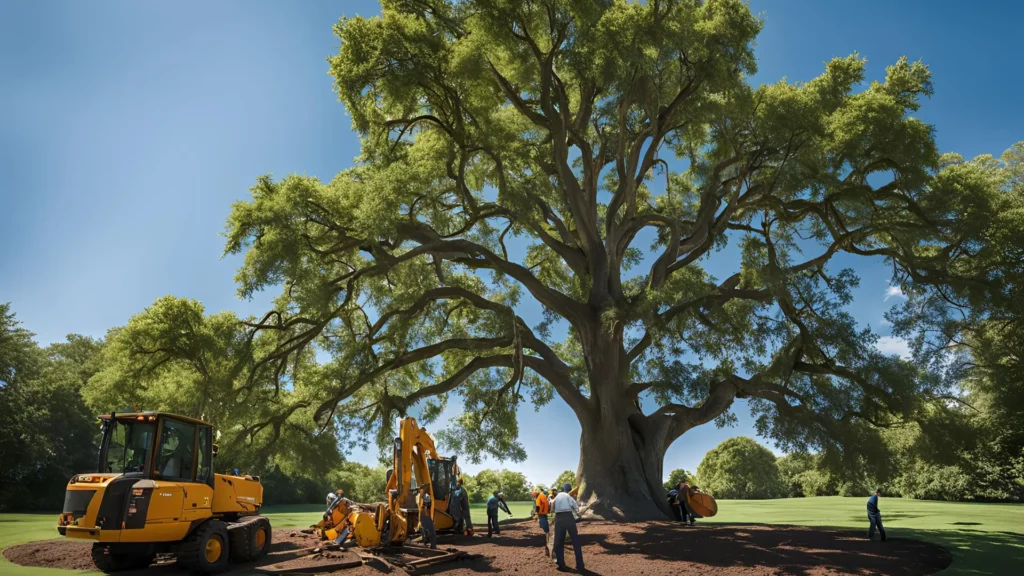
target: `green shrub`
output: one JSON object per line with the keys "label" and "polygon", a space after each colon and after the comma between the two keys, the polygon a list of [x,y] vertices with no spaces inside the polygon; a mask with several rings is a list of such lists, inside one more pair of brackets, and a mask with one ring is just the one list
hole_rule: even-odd
{"label": "green shrub", "polygon": [[698,474],[703,488],[717,498],[734,499],[758,499],[786,497],[787,491],[773,453],[749,437],[736,437],[726,440],[708,452],[698,467]]}

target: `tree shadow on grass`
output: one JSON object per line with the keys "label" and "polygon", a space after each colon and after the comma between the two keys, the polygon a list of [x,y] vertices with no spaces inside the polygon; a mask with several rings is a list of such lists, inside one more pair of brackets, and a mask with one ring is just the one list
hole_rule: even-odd
{"label": "tree shadow on grass", "polygon": [[[920,518],[922,516],[917,514],[895,513],[883,513],[882,515],[883,523],[889,523],[895,521]],[[868,524],[868,519],[866,511],[864,513],[852,515],[848,517],[848,520],[854,522],[863,522],[866,531]]]}
{"label": "tree shadow on grass", "polygon": [[787,574],[808,574],[826,569],[842,573],[871,573],[906,576],[933,573],[946,568],[952,560],[951,553],[940,546],[911,539],[891,538],[886,542],[868,541],[860,531],[783,526],[757,526],[753,525],[680,528],[670,525],[652,525],[643,533],[622,533],[622,543],[600,543],[610,554],[638,554],[651,559],[688,562],[719,568],[742,567],[774,569]]}
{"label": "tree shadow on grass", "polygon": [[949,570],[942,573],[942,576],[1024,574],[1024,534],[1002,531],[987,531],[965,528],[960,529],[928,530],[896,529],[899,535],[939,543],[953,552],[953,562]]}

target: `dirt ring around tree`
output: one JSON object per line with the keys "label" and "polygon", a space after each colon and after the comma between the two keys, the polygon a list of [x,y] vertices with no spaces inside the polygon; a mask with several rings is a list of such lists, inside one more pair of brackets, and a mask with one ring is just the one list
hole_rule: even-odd
{"label": "dirt ring around tree", "polygon": [[[942,546],[911,539],[891,538],[886,542],[868,541],[862,531],[838,530],[791,526],[698,524],[695,528],[669,522],[618,524],[600,521],[586,521],[579,524],[585,564],[589,573],[614,575],[678,575],[719,574],[738,576],[798,574],[808,576],[869,574],[903,576],[933,574],[951,565],[953,555]],[[470,554],[468,559],[416,570],[417,574],[519,573],[525,576],[557,573],[555,564],[544,554],[544,536],[535,522],[503,522],[501,534],[488,539],[485,526],[476,524],[477,535],[471,538],[443,536],[438,540],[441,548],[455,547]],[[62,539],[21,544],[3,550],[6,559],[20,565],[93,571],[89,543]],[[275,530],[272,552],[259,563],[232,566],[231,574],[254,574],[260,566],[280,563],[317,544],[316,538],[290,529]],[[377,561],[357,567],[339,570],[337,574],[354,575],[396,573]],[[172,563],[152,566],[144,571],[118,573],[127,576],[142,575],[177,576],[184,573]],[[309,559],[299,561],[315,570],[317,561],[336,562],[342,554],[358,558],[351,550],[323,560]],[[569,567],[575,566],[573,550],[567,544],[564,556]]]}

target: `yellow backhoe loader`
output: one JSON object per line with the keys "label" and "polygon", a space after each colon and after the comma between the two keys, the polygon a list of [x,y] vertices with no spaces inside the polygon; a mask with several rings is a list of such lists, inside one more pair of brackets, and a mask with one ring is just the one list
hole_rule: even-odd
{"label": "yellow backhoe loader", "polygon": [[229,561],[243,562],[262,557],[270,547],[272,535],[269,519],[258,515],[263,500],[263,489],[258,477],[243,475],[225,475],[212,472],[215,450],[212,425],[200,420],[159,412],[132,412],[101,415],[102,437],[97,472],[78,474],[71,479],[67,487],[63,511],[58,520],[58,532],[65,537],[94,541],[92,555],[96,567],[104,572],[143,568],[151,564],[157,554],[174,554],[180,566],[198,573],[214,573],[227,568]]}
{"label": "yellow backhoe loader", "polygon": [[385,491],[388,502],[378,505],[375,511],[369,512],[341,499],[332,499],[322,521],[312,528],[325,540],[337,540],[339,536],[354,539],[360,547],[367,548],[403,544],[418,524],[418,509],[414,500],[415,490],[425,483],[433,504],[431,512],[437,532],[451,532],[455,525],[449,506],[457,506],[452,497],[452,489],[461,471],[454,460],[438,456],[434,439],[411,418],[405,418],[400,424],[398,437],[394,440],[393,465],[389,472]]}

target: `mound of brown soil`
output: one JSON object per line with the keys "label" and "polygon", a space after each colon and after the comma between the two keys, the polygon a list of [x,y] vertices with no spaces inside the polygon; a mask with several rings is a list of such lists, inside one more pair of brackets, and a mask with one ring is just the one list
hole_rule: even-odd
{"label": "mound of brown soil", "polygon": [[[782,526],[733,526],[699,525],[694,528],[667,522],[622,524],[592,521],[579,524],[586,567],[590,573],[659,575],[718,574],[737,576],[796,574],[808,576],[869,574],[906,576],[935,573],[951,564],[951,553],[936,545],[908,539],[890,538],[888,542],[867,541],[861,532]],[[472,555],[470,559],[416,570],[417,574],[519,573],[525,575],[557,574],[554,563],[544,553],[544,537],[534,522],[502,524],[502,533],[492,538],[441,536],[439,544],[441,548],[456,547]],[[3,551],[8,559],[18,564],[91,570],[90,544],[64,540],[56,540],[16,546]],[[277,530],[273,550],[259,565],[275,564],[293,555],[295,551],[316,545],[315,538],[292,530]],[[378,575],[391,570],[380,561],[337,572],[345,576]],[[166,576],[180,574],[174,565],[152,567],[144,574]],[[252,573],[255,565],[234,566],[233,573]],[[566,546],[565,558],[571,568],[574,564],[572,547]]]}
{"label": "mound of brown soil", "polygon": [[[55,539],[30,543],[9,547],[3,550],[4,557],[11,562],[26,566],[35,566],[73,570],[95,570],[91,557],[92,542],[67,539]],[[292,529],[274,530],[271,550],[265,557],[256,562],[237,565],[233,565],[229,573],[247,574],[252,573],[255,567],[278,563],[304,554],[304,550],[319,546],[320,542],[316,536],[302,533]],[[176,576],[187,573],[177,569],[173,560],[168,563],[157,562],[147,570],[123,572],[117,573],[132,576],[139,574]]]}

